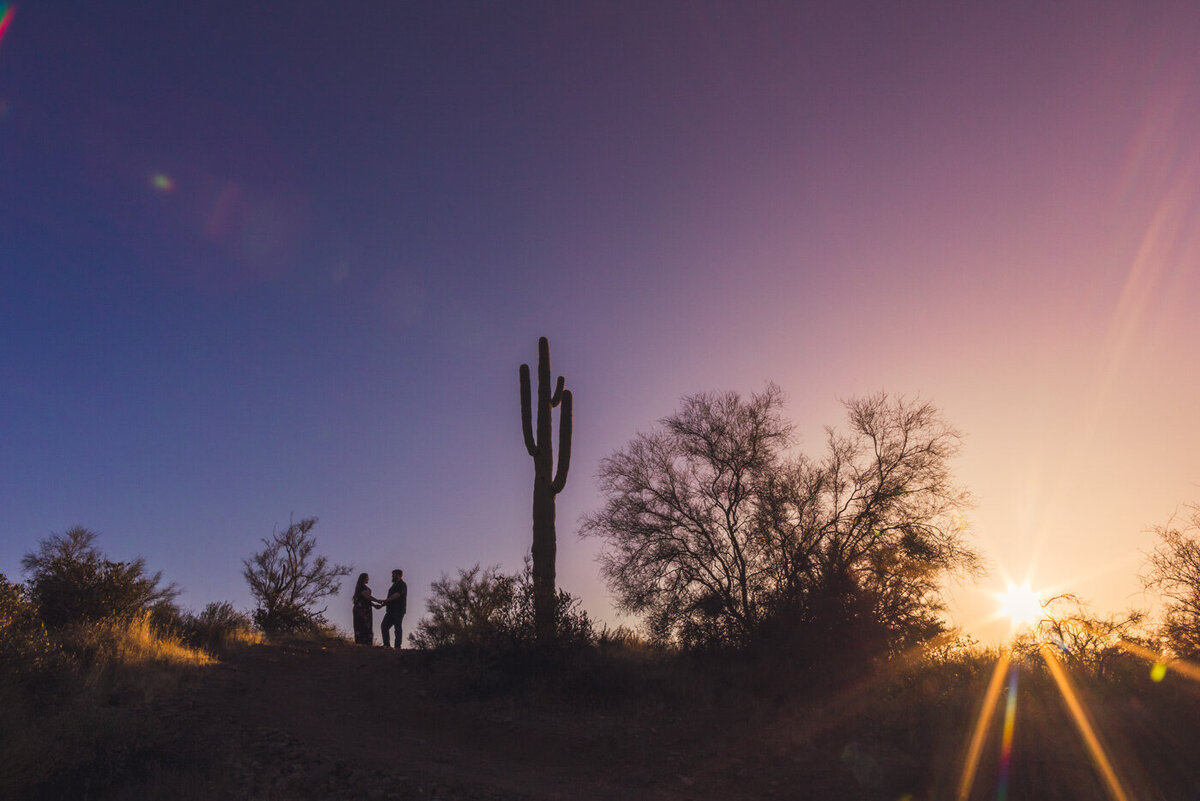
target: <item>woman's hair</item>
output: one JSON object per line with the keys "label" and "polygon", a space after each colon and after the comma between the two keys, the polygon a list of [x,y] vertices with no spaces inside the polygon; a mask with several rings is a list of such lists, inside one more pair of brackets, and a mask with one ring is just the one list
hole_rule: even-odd
{"label": "woman's hair", "polygon": [[360,592],[366,584],[368,580],[368,573],[365,572],[360,574],[357,580],[356,586],[354,591],[356,595]]}

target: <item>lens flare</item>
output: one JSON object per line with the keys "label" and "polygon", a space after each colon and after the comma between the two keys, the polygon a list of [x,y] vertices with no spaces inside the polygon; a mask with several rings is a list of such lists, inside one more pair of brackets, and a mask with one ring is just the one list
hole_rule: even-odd
{"label": "lens flare", "polygon": [[163,192],[170,192],[174,190],[175,186],[174,180],[170,176],[163,173],[155,173],[151,179],[151,183],[156,190]]}
{"label": "lens flare", "polygon": [[0,4],[0,42],[2,42],[9,27],[10,27],[15,11],[15,7],[7,4]]}
{"label": "lens flare", "polygon": [[1006,672],[1010,664],[1011,654],[1006,649],[1001,654],[996,664],[977,717],[975,727],[964,759],[963,768],[955,801],[966,801],[970,797],[979,763],[987,730],[997,705]]}
{"label": "lens flare", "polygon": [[1010,770],[1013,738],[1015,726],[1018,680],[1017,664],[1013,664],[1010,670],[1002,742],[999,784],[997,797],[998,801],[1006,801]]}
{"label": "lens flare", "polygon": [[1107,754],[1068,676],[1051,648],[1043,643],[1040,650],[1044,661],[1071,715],[1091,757],[1093,763],[1099,772],[1107,788],[1112,801],[1129,801],[1129,796],[1125,791]]}

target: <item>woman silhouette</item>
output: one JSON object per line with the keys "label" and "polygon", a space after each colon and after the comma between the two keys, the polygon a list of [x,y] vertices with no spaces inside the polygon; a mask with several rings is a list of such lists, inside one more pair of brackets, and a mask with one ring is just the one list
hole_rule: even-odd
{"label": "woman silhouette", "polygon": [[374,598],[368,585],[369,575],[364,572],[358,578],[353,596],[353,621],[354,635],[356,644],[369,646],[373,644],[372,609],[382,605],[382,601]]}

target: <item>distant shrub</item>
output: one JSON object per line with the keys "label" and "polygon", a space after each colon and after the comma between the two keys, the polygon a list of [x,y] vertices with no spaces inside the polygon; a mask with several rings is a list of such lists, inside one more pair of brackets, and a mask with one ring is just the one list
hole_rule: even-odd
{"label": "distant shrub", "polygon": [[180,622],[180,632],[187,643],[214,653],[218,653],[232,646],[257,644],[262,642],[262,634],[256,629],[250,616],[236,609],[228,602],[211,602],[197,615],[184,615]]}
{"label": "distant shrub", "polygon": [[1143,659],[1129,652],[1128,643],[1146,649],[1153,644],[1146,636],[1146,614],[1138,609],[1107,616],[1097,615],[1081,598],[1069,593],[1054,597],[1043,604],[1044,617],[1033,631],[1016,639],[1013,649],[1027,661],[1038,666],[1043,664],[1042,649],[1047,646],[1057,659],[1069,667],[1077,675],[1088,675],[1110,682],[1121,676],[1142,673]]}
{"label": "distant shrub", "polygon": [[[425,649],[458,646],[489,648],[532,645],[536,638],[534,615],[532,569],[528,559],[521,574],[503,574],[498,567],[460,569],[455,579],[445,575],[431,585],[432,595],[427,603],[429,616],[420,621],[410,639],[414,646]],[[557,644],[563,648],[584,645],[594,641],[595,635],[590,618],[580,607],[580,601],[559,587],[556,599],[555,627]]]}
{"label": "distant shrub", "polygon": [[62,534],[53,534],[40,542],[37,550],[26,554],[22,559],[22,567],[29,576],[28,594],[46,625],[52,629],[78,622],[111,618],[132,618],[155,607],[170,606],[179,591],[174,584],[162,585],[161,573],[149,574],[143,558],[126,562],[109,560],[94,544],[99,534],[77,525]]}
{"label": "distant shrub", "polygon": [[647,652],[656,649],[649,639],[635,629],[624,625],[619,625],[614,628],[605,627],[596,634],[596,645],[603,651]]}

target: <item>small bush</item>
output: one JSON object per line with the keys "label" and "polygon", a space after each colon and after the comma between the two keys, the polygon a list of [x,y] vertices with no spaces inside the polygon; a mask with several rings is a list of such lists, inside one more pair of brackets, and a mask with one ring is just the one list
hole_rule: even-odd
{"label": "small bush", "polygon": [[449,646],[489,646],[498,644],[509,629],[509,615],[514,602],[516,577],[502,574],[497,567],[481,568],[478,564],[470,568],[459,570],[457,578],[453,579],[446,575],[431,584],[432,596],[426,605],[430,616],[421,620],[410,637],[412,644],[421,649],[443,648]]}
{"label": "small bush", "polygon": [[[430,616],[420,621],[410,639],[414,646],[427,649],[450,647],[502,648],[531,646],[536,638],[534,615],[532,569],[528,558],[522,573],[515,575],[503,574],[498,567],[460,569],[456,579],[444,575],[431,585],[432,595],[426,605]],[[596,637],[587,612],[580,608],[580,601],[559,587],[557,592],[556,621],[557,645],[569,648],[590,644]]]}
{"label": "small bush", "polygon": [[248,615],[235,609],[229,602],[214,602],[208,604],[199,615],[185,615],[183,622],[182,634],[188,643],[214,653],[219,653],[235,646],[252,645],[261,643],[263,638],[260,632],[255,629],[253,622]]}

